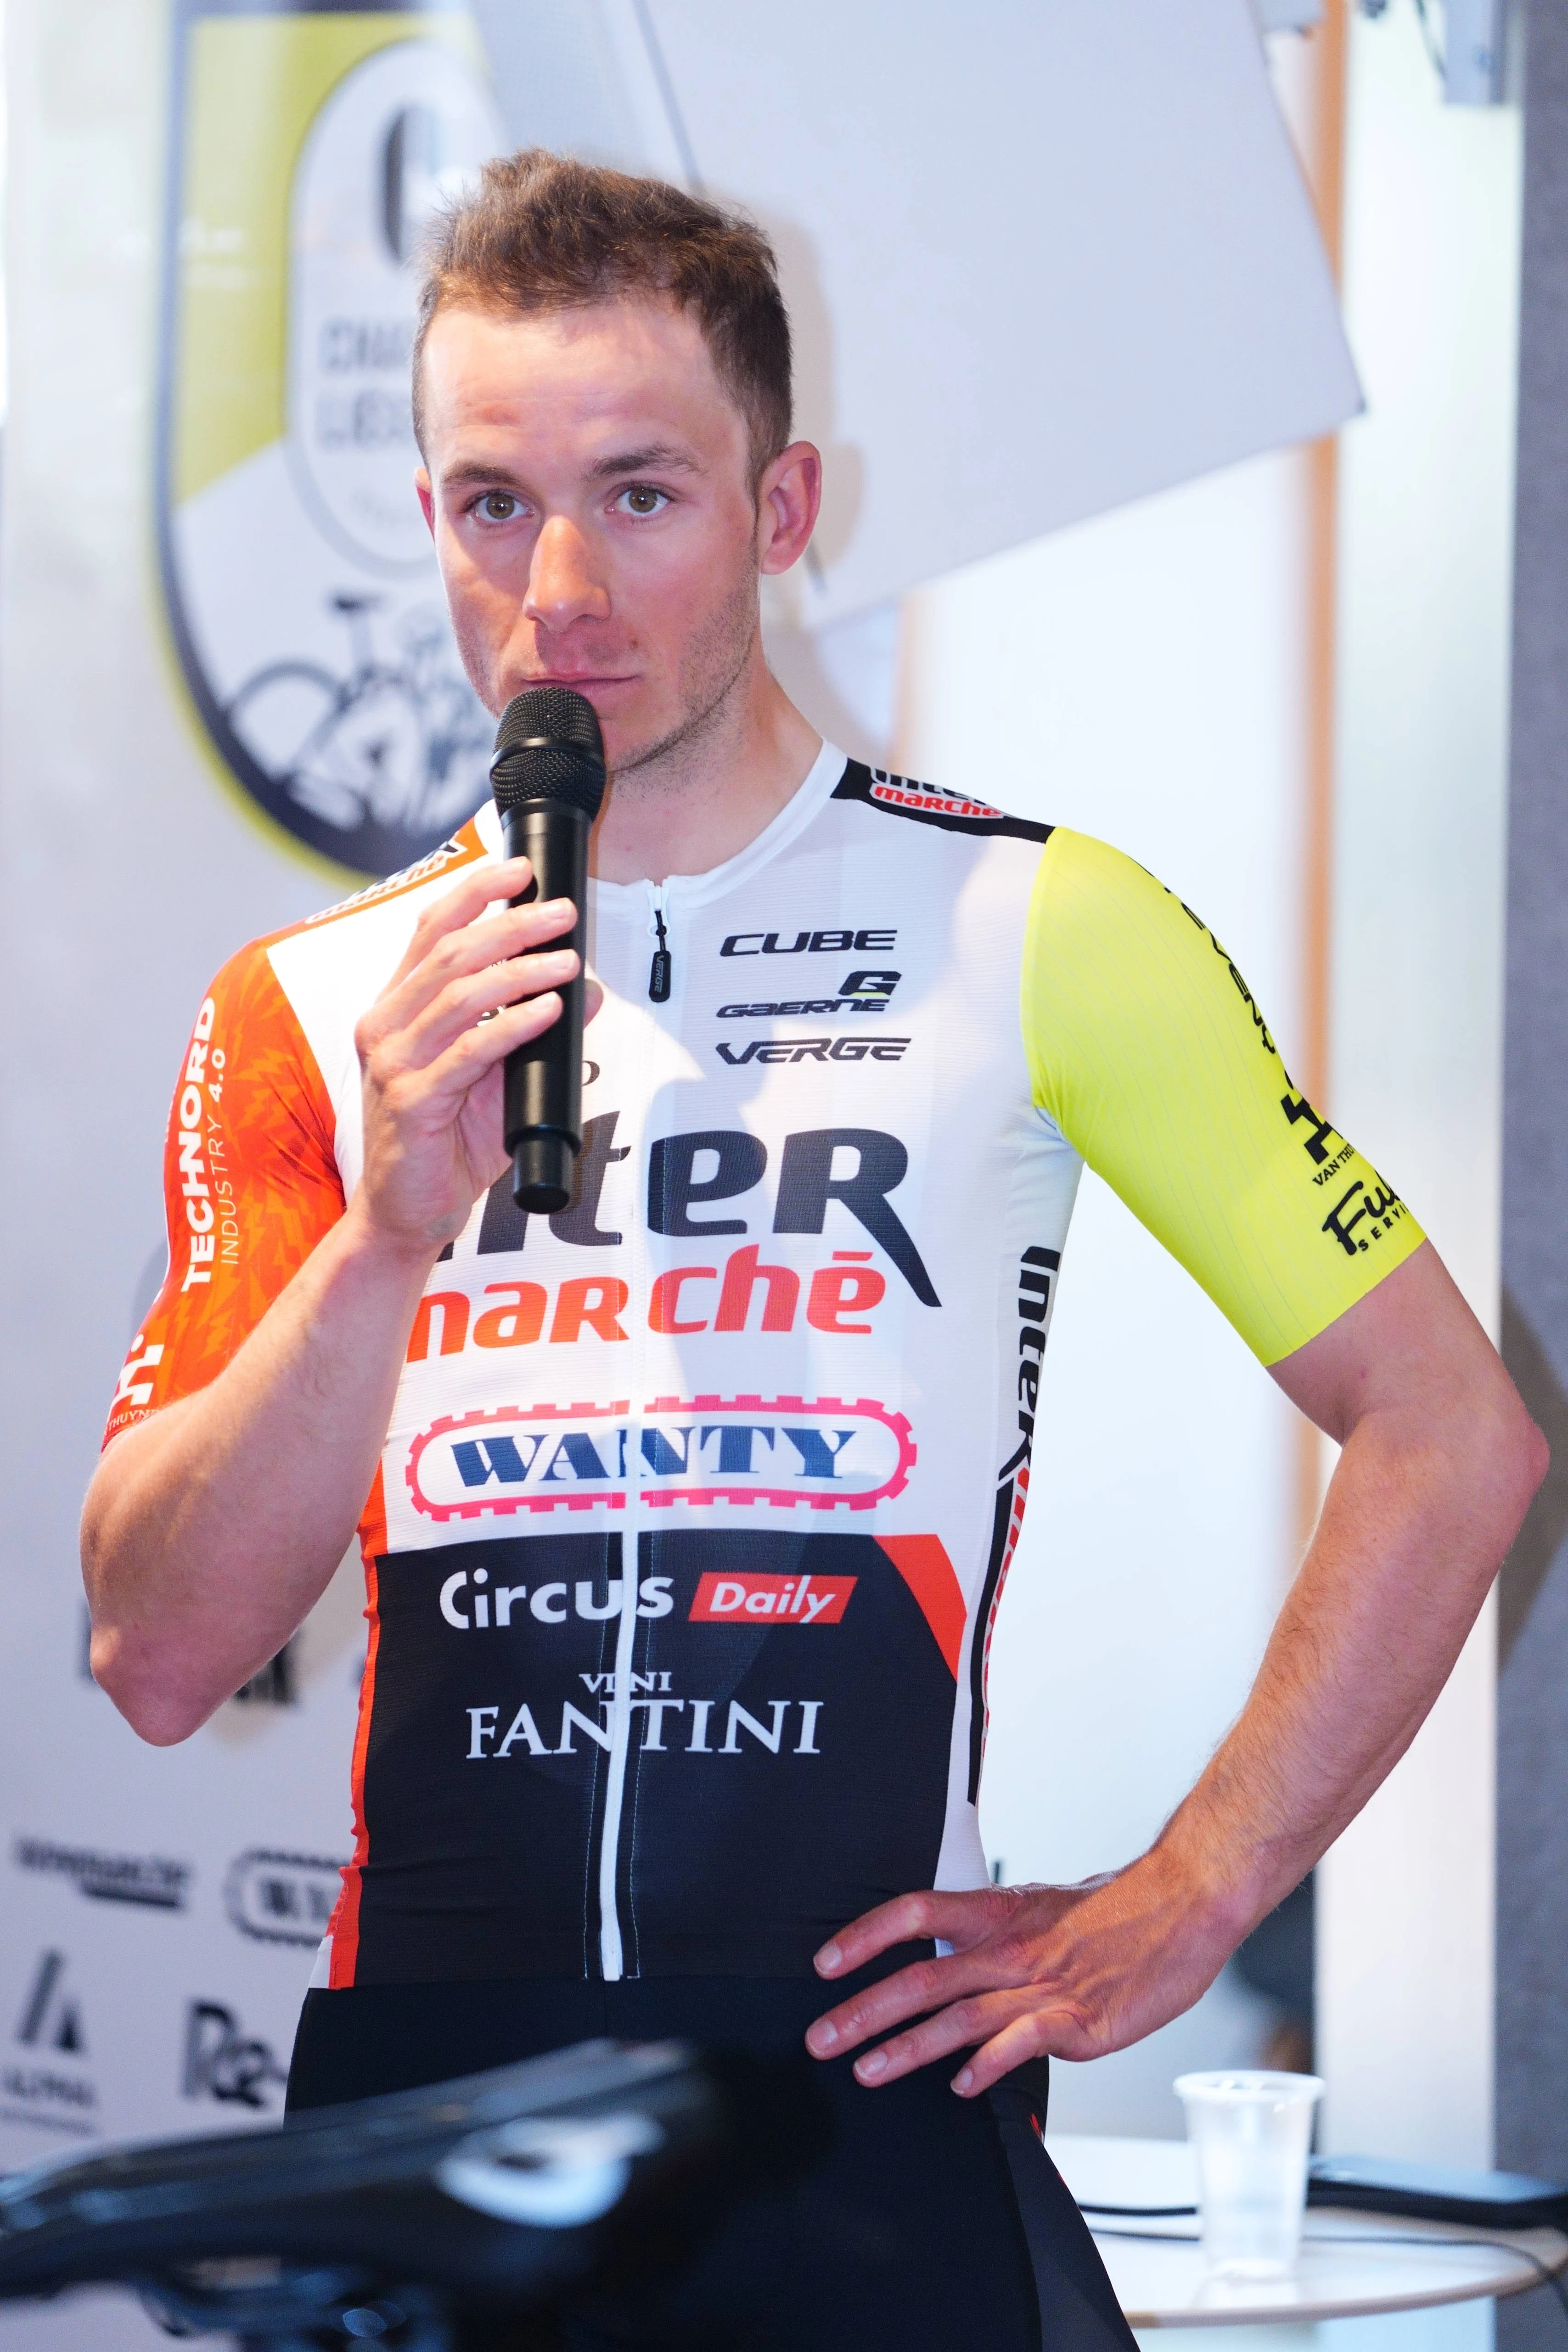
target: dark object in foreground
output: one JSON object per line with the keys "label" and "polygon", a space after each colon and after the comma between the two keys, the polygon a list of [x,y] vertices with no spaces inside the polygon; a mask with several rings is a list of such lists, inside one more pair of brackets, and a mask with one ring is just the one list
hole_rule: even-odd
{"label": "dark object in foreground", "polygon": [[1476,2171],[1394,2158],[1338,2156],[1313,2158],[1309,2168],[1307,2203],[1511,2231],[1541,2226],[1568,2230],[1568,2185],[1530,2176],[1497,2171]]}
{"label": "dark object in foreground", "polygon": [[[586,697],[567,687],[544,687],[514,697],[501,718],[490,772],[506,856],[528,856],[534,879],[517,903],[570,898],[577,909],[573,929],[550,948],[573,948],[586,968],[588,855],[590,830],[601,808],[607,778],[598,715]],[[559,990],[563,1010],[548,1031],[507,1055],[504,1086],[504,1142],[513,1160],[513,1198],[524,1213],[554,1213],[569,1206],[581,1139],[581,1074],[584,1018],[584,972]]]}
{"label": "dark object in foreground", "polygon": [[86,2160],[51,2161],[0,2180],[0,2299],[51,2294],[74,2284],[117,2283],[131,2288],[177,2333],[223,2332],[274,2352],[372,2342],[404,2352],[528,2351],[553,2342],[548,2312],[574,2289],[610,2296],[679,2263],[728,2200],[717,2193],[720,2165],[729,2195],[753,2186],[747,2149],[762,2149],[769,2171],[785,2170],[813,2144],[812,2118],[781,2107],[770,2070],[748,2061],[697,2061],[684,2045],[597,2042],[430,2088],[304,2114],[269,2129],[127,2147]]}

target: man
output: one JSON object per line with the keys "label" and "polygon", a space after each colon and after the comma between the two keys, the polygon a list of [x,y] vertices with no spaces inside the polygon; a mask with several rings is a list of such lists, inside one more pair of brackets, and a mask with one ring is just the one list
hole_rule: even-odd
{"label": "man", "polygon": [[[296,2105],[431,2080],[607,2029],[811,2051],[837,2118],[834,2154],[792,2195],[753,2206],[641,2321],[658,2342],[1027,2345],[1128,2340],[1092,2249],[1040,2147],[1044,2060],[1122,2047],[1190,2005],[1250,1927],[1293,1887],[1403,1752],[1443,1682],[1543,1470],[1544,1448],[1491,1349],[1403,1203],[1291,1085],[1242,978],[1196,916],[1113,850],[842,760],[788,702],[762,659],[757,582],[804,552],[819,505],[818,453],[789,436],[788,327],[761,237],[677,192],[531,153],[491,167],[433,252],[414,371],[424,501],[467,669],[489,709],[547,681],[586,692],[602,720],[612,779],[596,838],[591,959],[601,982],[577,1196],[557,1217],[522,1220],[509,1200],[498,1110],[502,1058],[557,1016],[570,908],[522,906],[489,809],[422,866],[234,959],[199,1012],[169,1131],[170,1274],[129,1364],[83,1527],[96,1675],[146,1738],[183,1738],[294,1631],[360,1523],[372,1626],[353,1775],[358,1843],[295,2052]],[[988,1641],[1027,1492],[1040,1359],[1078,1170],[1086,1158],[1196,1276],[1300,1407],[1343,1447],[1318,1531],[1240,1719],[1148,1854],[1084,1887],[991,1889],[977,1832]]]}

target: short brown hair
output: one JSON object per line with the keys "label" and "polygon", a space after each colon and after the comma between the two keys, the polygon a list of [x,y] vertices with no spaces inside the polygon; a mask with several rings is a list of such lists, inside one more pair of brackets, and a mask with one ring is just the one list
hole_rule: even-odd
{"label": "short brown hair", "polygon": [[465,306],[518,316],[567,309],[625,296],[663,295],[695,313],[720,378],[747,422],[754,484],[791,437],[791,336],[770,244],[754,223],[656,179],[632,176],[534,148],[485,164],[477,189],[437,215],[424,250],[413,358],[413,430],[423,448],[421,356],[431,323],[442,308]]}

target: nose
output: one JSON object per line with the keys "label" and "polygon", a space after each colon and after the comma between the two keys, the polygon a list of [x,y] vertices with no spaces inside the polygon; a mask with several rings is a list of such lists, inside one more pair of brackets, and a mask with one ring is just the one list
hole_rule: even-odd
{"label": "nose", "polygon": [[595,577],[588,546],[580,531],[563,515],[548,519],[535,542],[525,604],[527,616],[549,631],[559,632],[580,618],[605,619],[610,615],[610,599],[603,583]]}

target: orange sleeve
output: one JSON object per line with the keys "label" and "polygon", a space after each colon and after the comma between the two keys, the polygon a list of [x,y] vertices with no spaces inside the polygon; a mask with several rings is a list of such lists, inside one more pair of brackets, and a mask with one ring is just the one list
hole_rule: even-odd
{"label": "orange sleeve", "polygon": [[262,942],[243,950],[220,972],[198,1013],[171,1110],[163,1162],[170,1263],[162,1291],[133,1341],[113,1399],[105,1440],[214,1380],[345,1207],[334,1148],[334,1115],[321,1076]]}

